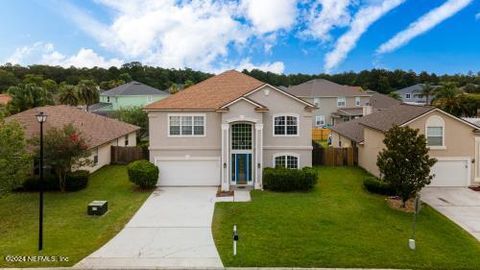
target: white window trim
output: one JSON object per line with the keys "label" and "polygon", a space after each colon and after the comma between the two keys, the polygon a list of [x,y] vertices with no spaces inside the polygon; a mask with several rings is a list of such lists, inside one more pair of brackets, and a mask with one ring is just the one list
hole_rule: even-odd
{"label": "white window trim", "polygon": [[[95,148],[94,148],[92,156],[92,160],[93,166],[94,167],[98,166],[99,162],[99,148],[97,147]],[[97,160],[95,163],[95,156]]]}
{"label": "white window trim", "polygon": [[[447,148],[445,144],[445,122],[443,118],[439,116],[435,115],[433,115],[426,119],[425,124],[425,136],[427,140],[427,148],[431,149],[432,150],[446,150]],[[428,127],[441,127],[442,129],[442,145],[436,146],[432,146],[428,145]],[[440,125],[436,124],[431,124],[428,122],[433,121],[436,119],[442,123]]]}
{"label": "white window trim", "polygon": [[[317,127],[321,127],[326,125],[326,119],[325,115],[316,115],[315,118],[315,126]],[[318,119],[319,117],[323,117],[323,123],[322,125],[318,125],[317,117]]]}
{"label": "white window trim", "polygon": [[[272,133],[273,137],[298,137],[300,134],[300,118],[298,114],[288,113],[277,113],[279,114],[274,114],[272,117]],[[289,116],[296,117],[297,119],[297,134],[275,134],[275,118],[281,116]],[[287,121],[286,118],[285,121]]]}
{"label": "white window trim", "polygon": [[[361,107],[361,97],[356,96],[355,99],[355,106],[359,107],[360,105]],[[357,102],[358,100],[358,104]]]}
{"label": "white window trim", "polygon": [[[297,158],[297,168],[295,169],[299,169],[301,168],[300,163],[300,155],[295,153],[288,152],[285,152],[281,153],[276,153],[273,155],[272,162],[273,168],[275,168],[276,167],[275,160],[277,157],[284,156],[292,156]],[[287,163],[287,160],[285,160],[285,167]]]}
{"label": "white window trim", "polygon": [[406,99],[411,99],[411,93],[406,93],[405,96]]}
{"label": "white window trim", "polygon": [[106,98],[106,102],[109,103],[110,103],[110,97],[108,95]]}
{"label": "white window trim", "polygon": [[[337,104],[337,108],[345,108],[347,104],[346,104],[347,102],[346,97],[342,96],[344,97],[337,97],[337,101],[336,99]],[[342,98],[343,100],[344,105],[343,106],[339,106],[339,102]]]}
{"label": "white window trim", "polygon": [[[167,114],[167,137],[176,138],[184,138],[186,137],[190,138],[195,137],[206,137],[207,131],[207,119],[206,114],[202,113],[173,113],[171,114]],[[170,117],[172,117],[173,116],[190,116],[194,117],[195,116],[200,116],[204,118],[204,134],[202,135],[193,135],[195,134],[189,135],[171,135],[170,132]]]}

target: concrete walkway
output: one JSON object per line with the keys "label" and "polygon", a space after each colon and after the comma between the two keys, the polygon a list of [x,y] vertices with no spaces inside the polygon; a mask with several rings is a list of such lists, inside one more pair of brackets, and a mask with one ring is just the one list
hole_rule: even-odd
{"label": "concrete walkway", "polygon": [[422,200],[447,217],[460,226],[480,241],[480,192],[476,192],[467,188],[447,188],[427,187],[421,191]]}
{"label": "concrete walkway", "polygon": [[75,267],[80,268],[110,269],[133,268],[139,269],[146,268],[219,268],[223,266],[213,240],[211,228],[215,199],[217,188],[213,187],[170,187],[168,188],[160,188],[153,193],[121,232],[101,248],[78,263]]}

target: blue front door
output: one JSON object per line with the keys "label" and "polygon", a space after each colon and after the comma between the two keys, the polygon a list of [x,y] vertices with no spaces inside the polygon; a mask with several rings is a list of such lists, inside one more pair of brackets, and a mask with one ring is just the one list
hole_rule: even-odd
{"label": "blue front door", "polygon": [[247,184],[247,183],[252,181],[252,172],[251,168],[252,158],[252,154],[248,153],[239,153],[237,154],[232,154],[232,181],[236,183],[237,184]]}

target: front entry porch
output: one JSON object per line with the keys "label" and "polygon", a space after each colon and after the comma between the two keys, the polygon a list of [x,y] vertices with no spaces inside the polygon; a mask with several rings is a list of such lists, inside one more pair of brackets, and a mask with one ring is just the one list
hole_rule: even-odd
{"label": "front entry porch", "polygon": [[240,121],[236,120],[222,125],[222,185],[221,184],[222,191],[232,190],[234,188],[261,188],[261,176],[263,152],[262,149],[262,139],[263,125],[256,123],[258,120],[244,120]]}

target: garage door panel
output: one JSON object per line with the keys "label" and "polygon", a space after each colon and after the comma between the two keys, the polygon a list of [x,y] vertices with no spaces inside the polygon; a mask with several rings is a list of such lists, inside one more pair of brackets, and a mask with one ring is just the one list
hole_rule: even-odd
{"label": "garage door panel", "polygon": [[160,171],[157,185],[162,186],[216,186],[220,185],[220,163],[219,159],[214,159],[202,160],[198,159],[188,160],[174,160],[163,159],[155,161]]}
{"label": "garage door panel", "polygon": [[461,159],[439,159],[436,164],[432,168],[432,174],[434,174],[434,178],[429,186],[446,187],[463,187],[468,186],[469,180],[469,160]]}

